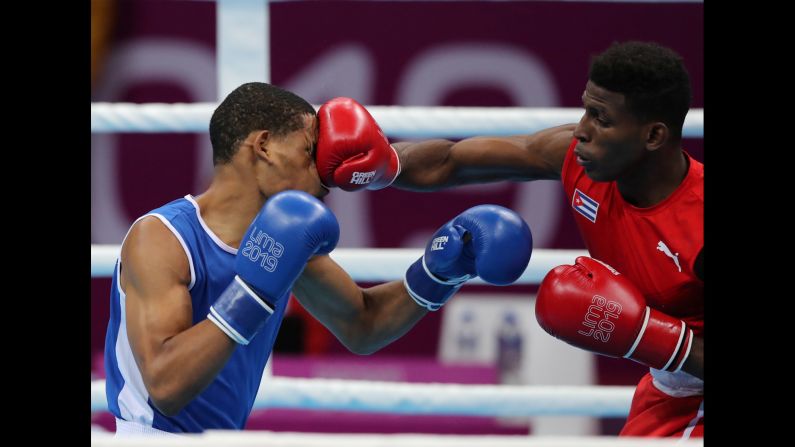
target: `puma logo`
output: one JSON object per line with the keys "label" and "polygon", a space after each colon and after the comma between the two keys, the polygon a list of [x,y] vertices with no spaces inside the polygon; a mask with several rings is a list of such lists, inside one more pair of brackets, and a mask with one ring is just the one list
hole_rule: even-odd
{"label": "puma logo", "polygon": [[656,249],[664,253],[669,257],[672,258],[676,265],[679,272],[682,272],[681,267],[678,258],[678,253],[673,254],[664,242],[659,241]]}

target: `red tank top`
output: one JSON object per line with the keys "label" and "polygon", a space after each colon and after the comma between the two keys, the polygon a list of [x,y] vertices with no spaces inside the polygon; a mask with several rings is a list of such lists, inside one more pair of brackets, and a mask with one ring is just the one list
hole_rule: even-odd
{"label": "red tank top", "polygon": [[693,270],[695,258],[703,246],[703,165],[685,153],[689,160],[689,169],[685,179],[671,195],[661,202],[649,208],[638,208],[626,202],[622,197],[615,182],[594,182],[586,175],[583,167],[577,164],[573,150],[576,145],[576,138],[569,147],[563,166],[561,176],[565,193],[578,226],[591,256],[607,263],[633,281],[644,294],[649,306],[667,314],[683,319],[700,336],[703,332],[703,282],[697,278]]}

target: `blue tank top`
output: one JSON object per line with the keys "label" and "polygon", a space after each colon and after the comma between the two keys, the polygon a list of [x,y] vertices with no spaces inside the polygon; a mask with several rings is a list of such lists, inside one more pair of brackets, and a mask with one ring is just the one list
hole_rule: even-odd
{"label": "blue tank top", "polygon": [[[283,298],[268,322],[247,346],[238,345],[228,362],[211,384],[174,416],[167,416],[158,411],[151,402],[131,350],[127,336],[125,317],[125,295],[119,285],[120,260],[118,260],[112,279],[110,298],[110,316],[105,345],[106,393],[109,410],[118,418],[170,432],[201,432],[207,429],[243,429],[253,406],[267,360],[271,352],[288,300]],[[193,311],[193,325],[203,321],[209,312],[209,307],[234,278],[233,268],[237,250],[225,244],[207,227],[200,215],[197,202],[189,195],[154,210],[141,217],[155,216],[172,231],[184,249],[189,261],[191,277],[189,287]]]}

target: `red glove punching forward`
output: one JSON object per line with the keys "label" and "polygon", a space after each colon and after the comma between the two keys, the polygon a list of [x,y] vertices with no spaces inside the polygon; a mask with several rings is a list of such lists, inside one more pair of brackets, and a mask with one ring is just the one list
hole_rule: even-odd
{"label": "red glove punching forward", "polygon": [[390,144],[378,125],[366,109],[351,98],[339,97],[331,100],[322,105],[318,111],[319,131],[316,160],[317,170],[324,185],[328,187],[338,187],[347,191],[354,191],[366,188],[372,190],[382,189],[390,185],[401,171],[397,152]]}
{"label": "red glove punching forward", "polygon": [[656,369],[678,372],[689,355],[694,333],[680,320],[648,307],[642,294],[631,281],[604,263],[588,257],[578,257],[573,265],[562,265],[555,268],[546,275],[538,291],[535,310],[538,323],[549,334],[572,345],[603,355],[628,358]]}

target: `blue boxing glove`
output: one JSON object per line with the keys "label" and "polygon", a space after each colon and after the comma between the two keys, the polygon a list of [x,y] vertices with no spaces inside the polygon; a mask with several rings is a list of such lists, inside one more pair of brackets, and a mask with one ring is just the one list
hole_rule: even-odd
{"label": "blue boxing glove", "polygon": [[422,257],[410,266],[406,273],[404,284],[410,296],[420,305],[433,311],[438,309],[468,280],[478,276],[488,283],[495,285],[508,285],[517,280],[527,267],[532,251],[532,235],[526,222],[514,211],[497,205],[480,205],[467,210],[442,226],[433,236]]}
{"label": "blue boxing glove", "polygon": [[257,214],[242,240],[235,262],[236,277],[210,308],[208,318],[237,343],[247,345],[265,323],[281,302],[289,298],[289,291],[311,257],[316,254],[326,254],[333,250],[339,239],[339,227],[336,217],[322,202],[307,193],[298,191],[285,191],[272,196]]}

